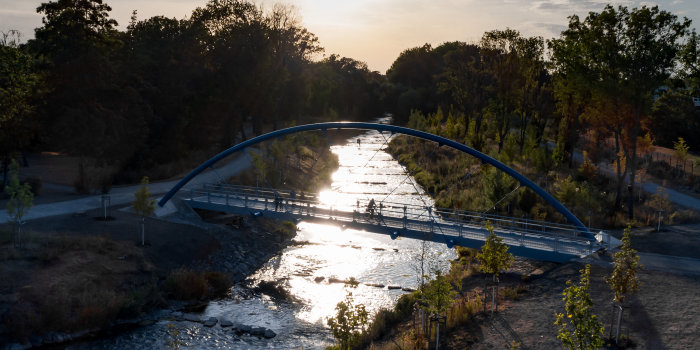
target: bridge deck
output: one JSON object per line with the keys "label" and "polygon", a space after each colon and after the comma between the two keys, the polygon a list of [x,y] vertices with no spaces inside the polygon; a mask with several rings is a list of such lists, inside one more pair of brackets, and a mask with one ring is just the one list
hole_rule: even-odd
{"label": "bridge deck", "polygon": [[[491,215],[487,216],[476,213],[452,211],[393,203],[388,203],[379,211],[373,215],[366,213],[363,206],[335,208],[322,205],[315,196],[304,195],[302,199],[293,192],[225,185],[205,185],[204,189],[191,191],[185,200],[192,208],[233,213],[241,215],[257,215],[286,220],[300,220],[338,224],[344,227],[391,235],[392,238],[403,237],[443,242],[450,246],[457,245],[479,249],[489,234],[484,225],[487,220],[494,226],[494,232],[501,237],[514,255],[548,261],[563,262],[588,255],[599,248],[597,244],[582,236],[578,229],[572,226]],[[278,207],[275,209],[275,198],[279,198]]]}

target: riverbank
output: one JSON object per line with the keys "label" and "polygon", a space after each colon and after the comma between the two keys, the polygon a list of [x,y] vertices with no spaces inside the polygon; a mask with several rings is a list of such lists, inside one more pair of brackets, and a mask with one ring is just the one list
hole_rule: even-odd
{"label": "riverbank", "polygon": [[[219,219],[237,223],[236,227],[221,222],[213,223],[174,216],[167,220],[148,218],[146,222],[146,246],[140,246],[139,220],[134,214],[119,210],[111,211],[112,220],[102,222],[100,210],[94,210],[79,214],[57,216],[30,221],[25,226],[24,248],[13,248],[9,233],[12,228],[8,225],[1,226],[0,313],[2,324],[0,331],[0,343],[20,343],[25,347],[60,343],[78,338],[88,338],[114,326],[136,325],[153,319],[152,311],[159,310],[180,310],[189,305],[203,304],[203,300],[177,301],[171,287],[166,282],[173,277],[173,272],[183,268],[206,276],[225,276],[225,285],[242,280],[283,249],[294,234],[294,228],[263,220],[225,218]],[[208,280],[207,290],[214,289],[216,281]],[[203,297],[216,295],[207,293]]]}
{"label": "riverbank", "polygon": [[[460,296],[448,312],[447,331],[441,335],[441,348],[452,349],[474,348],[481,349],[513,348],[520,349],[556,349],[561,347],[561,343],[557,338],[557,328],[554,324],[556,312],[563,312],[562,294],[568,280],[578,281],[585,262],[572,262],[563,264],[545,263],[527,259],[516,258],[513,266],[500,276],[497,312],[492,314],[490,310],[490,298],[484,298],[484,285],[490,277],[476,271],[475,265],[454,266],[451,275],[461,278]],[[691,348],[700,341],[700,331],[696,321],[700,316],[700,276],[695,274],[668,273],[647,269],[638,273],[641,284],[639,291],[631,297],[626,307],[622,327],[622,348],[659,349],[684,349]],[[600,260],[591,258],[590,293],[594,303],[593,311],[605,327],[605,337],[609,337],[610,325],[615,316],[611,303],[612,293],[604,278],[612,272],[609,268],[601,265],[606,258]],[[397,344],[401,349],[426,349],[427,340],[415,336],[421,332],[416,327],[416,314],[405,318],[390,330],[387,335],[375,340],[364,348],[371,349],[395,349]],[[608,345],[605,349],[618,348]]]}

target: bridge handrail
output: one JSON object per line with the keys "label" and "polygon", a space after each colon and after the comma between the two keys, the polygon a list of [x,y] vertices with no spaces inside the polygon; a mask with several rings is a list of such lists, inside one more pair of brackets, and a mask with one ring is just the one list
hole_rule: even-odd
{"label": "bridge handrail", "polygon": [[[272,193],[277,192],[281,195],[284,194],[289,195],[293,190],[282,189],[262,187],[258,187],[229,184],[204,184],[205,188],[209,187],[239,189],[245,191],[247,190],[252,193],[267,192]],[[455,215],[464,214],[476,216],[481,216],[489,218],[501,218],[512,219],[510,217],[494,214],[485,214],[478,212],[457,209],[447,208],[435,207],[433,211],[435,214],[440,213],[446,215]],[[558,226],[564,228],[578,229],[577,226],[571,224],[550,222],[541,220],[531,219],[526,219],[527,224],[546,224],[550,226]],[[422,206],[392,202],[385,202],[385,208],[390,207],[390,204],[396,204],[396,207],[400,207],[404,205],[411,207],[422,208]],[[311,192],[304,195],[307,197],[318,198],[318,196]],[[302,192],[296,192],[297,196]],[[522,221],[524,219],[518,219]]]}
{"label": "bridge handrail", "polygon": [[[497,225],[503,227],[510,227],[521,226],[526,228],[531,227],[537,227],[544,228],[547,232],[560,231],[575,235],[583,234],[582,230],[573,225],[530,219],[525,219],[502,216],[493,214],[487,215],[477,212],[443,208],[434,208],[432,211],[434,217],[440,220],[462,222],[466,219],[470,221],[490,221],[493,225]],[[292,200],[290,197],[292,192],[295,192],[297,202],[308,202],[318,204],[317,200],[318,196],[313,193],[304,193],[305,198],[301,198],[301,192],[297,192],[293,190],[287,190],[271,188],[226,184],[204,184],[204,189],[208,188],[210,192],[227,193],[237,195],[243,195],[248,194],[270,199],[275,198],[275,193],[284,200]],[[396,213],[398,218],[403,216],[403,206],[410,210],[414,216],[416,211],[428,213],[425,206],[391,202],[384,202],[383,212],[388,213]],[[368,200],[361,200],[361,209],[367,208],[364,204]],[[591,228],[588,229],[595,232],[600,230]],[[392,208],[400,208],[400,210],[392,210]],[[457,215],[457,220],[451,218]],[[506,224],[497,224],[504,221]]]}
{"label": "bridge handrail", "polygon": [[[550,238],[554,235],[562,239],[572,240],[584,242],[590,242],[589,238],[569,234],[573,231],[561,230],[546,230],[544,235],[542,230],[526,228],[512,225],[512,220],[489,220],[497,232],[516,235],[526,233],[528,237],[533,237]],[[463,221],[439,219],[444,221],[434,220],[432,224],[436,227],[446,227],[453,228],[458,225],[471,226],[483,228],[487,220],[481,217],[474,217],[480,220]],[[194,199],[195,195],[202,196],[211,196],[223,198],[227,196],[232,196],[238,198],[243,199],[247,193],[226,191],[198,190],[190,189],[191,198]],[[330,212],[330,208],[326,209],[319,206],[320,202],[313,200],[282,198],[289,204],[301,204],[298,208],[303,208],[307,204],[314,207],[314,210],[320,213],[324,211]],[[403,219],[403,211],[385,209],[383,212],[387,218],[396,219]],[[259,196],[255,197],[247,197],[250,202],[256,201],[262,203],[261,199],[274,199],[274,196]],[[332,213],[337,217],[351,213],[335,209]],[[345,219],[356,218],[350,215],[345,215]],[[390,213],[396,213],[400,215],[386,215]],[[410,218],[414,223],[416,218]]]}

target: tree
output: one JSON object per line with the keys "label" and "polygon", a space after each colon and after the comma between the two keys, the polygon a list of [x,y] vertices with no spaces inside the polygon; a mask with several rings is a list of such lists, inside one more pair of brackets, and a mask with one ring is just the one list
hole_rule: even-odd
{"label": "tree", "polygon": [[[368,312],[363,304],[356,304],[351,290],[348,290],[344,301],[339,302],[336,306],[336,316],[328,319],[327,323],[336,339],[339,343],[340,349],[345,350],[349,350],[359,344],[360,340],[368,321],[369,316]],[[345,286],[351,288],[356,288],[358,284],[353,278]]]}
{"label": "tree", "polygon": [[678,40],[687,34],[690,21],[686,18],[681,21],[671,13],[659,10],[658,6],[629,9],[623,6],[616,8],[608,4],[601,13],[591,12],[583,22],[575,15],[569,17],[569,25],[560,38],[551,43],[556,68],[575,82],[573,86],[575,95],[595,97],[592,107],[599,109],[597,115],[604,116],[609,122],[626,158],[630,176],[630,194],[628,198],[628,217],[633,218],[634,199],[632,195],[637,171],[637,140],[641,133],[642,122],[649,116],[653,93],[669,76],[677,61],[677,54],[681,47]]}
{"label": "tree", "polygon": [[423,294],[427,302],[427,311],[436,316],[445,313],[458,293],[453,287],[447,276],[442,275],[441,270],[435,270],[435,279],[426,285],[424,289]]}
{"label": "tree", "polygon": [[42,26],[35,30],[35,38],[29,42],[28,46],[40,61],[43,75],[48,88],[37,114],[47,132],[40,134],[41,140],[53,149],[80,157],[78,177],[75,182],[76,191],[87,192],[97,183],[112,178],[108,173],[103,180],[92,181],[93,175],[85,172],[94,167],[102,167],[105,172],[111,171],[110,166],[118,167],[124,161],[133,155],[147,136],[143,124],[143,114],[150,109],[138,103],[143,100],[128,84],[134,84],[125,78],[133,74],[118,64],[118,49],[123,46],[122,37],[116,29],[117,22],[109,17],[110,7],[101,0],[59,0],[42,3],[36,10],[42,15]]}
{"label": "tree", "polygon": [[10,179],[5,191],[10,198],[6,206],[7,211],[9,215],[13,220],[15,224],[15,230],[14,243],[16,247],[21,247],[22,243],[21,239],[23,222],[22,218],[33,205],[33,194],[30,185],[27,183],[21,184],[18,175],[18,163],[13,159],[10,165]]}
{"label": "tree", "polygon": [[155,209],[155,205],[156,201],[150,197],[151,195],[148,189],[149,180],[147,176],[144,176],[141,181],[141,186],[139,190],[135,194],[135,200],[132,204],[135,212],[141,219],[141,230],[142,246],[145,245],[145,217],[152,215]]}
{"label": "tree", "polygon": [[507,269],[511,266],[514,259],[513,255],[508,252],[508,246],[504,243],[502,243],[503,238],[496,235],[490,222],[486,222],[486,228],[489,232],[489,236],[486,240],[479,253],[477,253],[476,258],[480,261],[481,265],[479,267],[482,272],[492,274],[494,285],[492,291],[492,312],[495,307],[496,293],[497,292],[495,283],[497,283],[498,275],[503,271]]}
{"label": "tree", "polygon": [[687,159],[688,155],[689,147],[686,142],[682,137],[679,137],[677,141],[673,143],[674,145],[674,155],[684,164]]}
{"label": "tree", "polygon": [[619,335],[623,309],[622,306],[627,296],[635,293],[640,288],[640,282],[636,274],[644,267],[640,263],[640,258],[636,251],[631,246],[631,228],[629,225],[624,231],[622,239],[622,244],[617,252],[613,256],[613,273],[608,277],[606,277],[606,281],[610,286],[614,294],[614,303],[618,304],[619,308],[618,319],[616,331],[616,344],[619,339]]}
{"label": "tree", "polygon": [[579,284],[573,284],[570,280],[566,283],[568,287],[563,292],[563,300],[565,304],[565,313],[557,313],[556,318],[555,325],[559,326],[557,338],[561,341],[563,346],[569,349],[583,350],[590,349],[599,349],[603,344],[602,338],[603,332],[603,325],[592,312],[593,302],[589,294],[590,284],[590,265],[586,265],[584,269],[580,270],[581,276]]}
{"label": "tree", "polygon": [[33,59],[29,53],[19,47],[20,34],[14,30],[7,33],[0,33],[0,153],[3,169],[3,182],[1,188],[7,184],[9,163],[16,153],[23,150],[30,141],[35,132],[32,124],[32,117],[35,109],[34,100],[38,94],[40,79],[34,68]]}

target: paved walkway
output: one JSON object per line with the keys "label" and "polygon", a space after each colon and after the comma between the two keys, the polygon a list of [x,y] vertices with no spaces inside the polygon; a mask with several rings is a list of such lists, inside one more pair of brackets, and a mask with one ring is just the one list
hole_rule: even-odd
{"label": "paved walkway", "polygon": [[[700,259],[691,258],[642,252],[638,252],[641,264],[643,265],[645,270],[666,272],[670,273],[686,275],[695,275],[700,276]],[[579,259],[573,259],[582,263],[599,265],[608,268],[613,268],[613,264],[610,256],[598,257],[594,255]]]}
{"label": "paved walkway", "polygon": [[[94,209],[101,208],[101,195],[91,195],[78,199],[38,205],[32,207],[24,218],[24,220],[30,220],[40,218],[88,211]],[[187,184],[181,191],[192,188],[200,187],[205,183],[217,183],[237,174],[250,166],[249,158],[242,154],[240,156],[221,167],[209,170],[200,174]],[[113,188],[110,194],[111,200],[111,206],[125,205],[134,201],[134,193],[140,188],[140,184]],[[163,195],[173,187],[180,179],[153,183],[149,185],[149,189],[152,195],[157,197]],[[172,203],[168,202],[163,208],[156,206],[156,216],[163,216],[173,212],[176,210]],[[5,209],[4,209],[0,211],[0,223],[5,223],[11,221]]]}
{"label": "paved walkway", "polygon": [[[700,211],[700,199],[691,196],[662,186],[652,182],[647,181],[642,183],[642,187],[644,191],[654,194],[658,193],[659,189],[663,189],[664,193],[668,194],[669,200],[684,207],[698,211]],[[595,165],[597,166],[598,170],[609,176],[614,177],[616,176],[616,169],[609,164],[600,163]],[[575,161],[579,163],[583,163],[583,155],[579,152],[574,152],[573,156]],[[551,148],[554,144],[551,142],[547,144]],[[627,177],[625,181],[629,181],[629,177]]]}

